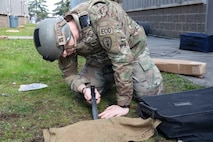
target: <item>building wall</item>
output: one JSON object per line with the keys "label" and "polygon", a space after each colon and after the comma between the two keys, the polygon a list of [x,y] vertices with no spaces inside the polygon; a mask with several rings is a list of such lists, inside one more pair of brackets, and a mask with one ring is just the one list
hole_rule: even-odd
{"label": "building wall", "polygon": [[0,14],[14,15],[17,16],[28,16],[28,11],[27,0],[0,0]]}
{"label": "building wall", "polygon": [[11,11],[11,6],[9,5],[10,3],[9,2],[11,1],[7,0],[0,0],[0,14],[8,14],[8,16]]}
{"label": "building wall", "polygon": [[205,31],[206,10],[206,5],[204,4],[196,4],[192,5],[189,5],[163,8],[154,9],[144,10],[127,12],[129,16],[136,21],[138,21],[146,23],[150,26],[150,34],[153,35],[159,36],[166,37],[178,38],[181,33],[188,32],[199,32],[204,33]]}
{"label": "building wall", "polygon": [[9,27],[9,20],[7,19],[9,19],[7,15],[0,14],[0,28]]}
{"label": "building wall", "polygon": [[208,1],[206,0],[130,0],[132,1],[128,0],[122,0],[123,5],[124,9],[128,11],[129,10],[144,9],[157,8],[161,8],[177,6],[188,5],[192,4],[205,3]]}
{"label": "building wall", "polygon": [[198,32],[205,33],[206,29],[207,5],[208,1],[206,0],[132,0],[131,2],[128,0],[123,0],[123,6],[124,8],[127,12],[130,17],[136,21],[138,21],[141,23],[146,23],[146,25],[149,25],[150,29],[150,34],[152,35],[165,37],[178,38],[181,33],[190,32]]}
{"label": "building wall", "polygon": [[28,23],[29,23],[29,21],[28,17],[23,16],[19,16],[18,19],[18,24],[20,25],[24,25]]}

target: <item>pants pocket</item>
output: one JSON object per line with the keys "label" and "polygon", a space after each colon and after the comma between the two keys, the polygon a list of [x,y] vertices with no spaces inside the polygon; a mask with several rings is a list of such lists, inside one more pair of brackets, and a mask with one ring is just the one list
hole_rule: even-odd
{"label": "pants pocket", "polygon": [[141,59],[138,60],[134,65],[133,77],[134,95],[139,98],[145,95],[155,95],[160,94],[163,87],[162,86],[163,79],[161,74],[159,70],[153,62],[149,56],[146,56]]}

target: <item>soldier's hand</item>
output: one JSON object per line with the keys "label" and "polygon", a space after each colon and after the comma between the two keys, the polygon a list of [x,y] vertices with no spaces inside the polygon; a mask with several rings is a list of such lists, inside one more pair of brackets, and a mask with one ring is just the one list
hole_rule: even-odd
{"label": "soldier's hand", "polygon": [[[85,98],[87,102],[91,104],[91,100],[92,98],[91,93],[91,89],[90,88],[86,88],[83,93],[84,94],[84,98]],[[100,103],[101,97],[100,93],[98,92],[96,88],[95,88],[96,102],[97,104]]]}
{"label": "soldier's hand", "polygon": [[112,105],[108,107],[101,113],[99,115],[100,118],[104,119],[112,117],[118,117],[123,116],[127,114],[128,114],[129,110],[129,108],[123,108],[118,105]]}

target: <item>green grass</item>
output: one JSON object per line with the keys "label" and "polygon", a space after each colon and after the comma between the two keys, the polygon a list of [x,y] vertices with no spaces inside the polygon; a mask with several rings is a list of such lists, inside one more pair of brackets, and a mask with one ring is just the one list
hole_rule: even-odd
{"label": "green grass", "polygon": [[27,24],[25,25],[20,27],[14,28],[0,28],[0,36],[31,36],[33,35],[33,31],[35,27],[35,24]]}
{"label": "green grass", "polygon": [[[82,99],[80,95],[71,91],[62,78],[56,62],[50,63],[43,60],[34,47],[32,40],[0,40],[0,83],[0,142],[26,142],[33,141],[38,142],[43,141],[42,130],[46,128],[66,126],[82,120],[88,120],[92,118],[90,106]],[[165,93],[170,93],[201,88],[203,86],[198,86],[179,76],[174,74],[162,73],[164,78]],[[43,83],[48,85],[48,87],[40,90],[21,92],[18,91],[20,84]],[[115,101],[115,90],[111,90],[108,96],[102,96],[102,102],[97,106],[100,112],[110,104]],[[137,104],[134,100],[128,117],[138,117]],[[20,35],[24,35],[31,32],[31,25],[30,28],[22,34]],[[81,58],[79,70],[80,69],[85,60]],[[154,139],[150,139],[149,142],[155,141]],[[162,138],[163,141],[166,141]]]}

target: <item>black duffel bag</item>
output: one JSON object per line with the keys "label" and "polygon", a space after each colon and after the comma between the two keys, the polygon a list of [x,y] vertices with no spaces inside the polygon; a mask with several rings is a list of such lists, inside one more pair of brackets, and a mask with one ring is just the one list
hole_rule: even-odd
{"label": "black duffel bag", "polygon": [[208,88],[177,93],[143,97],[139,102],[140,108],[140,113],[141,117],[145,119],[149,117],[163,121],[156,129],[168,139],[172,139],[181,140],[185,142],[213,142],[213,87]]}

